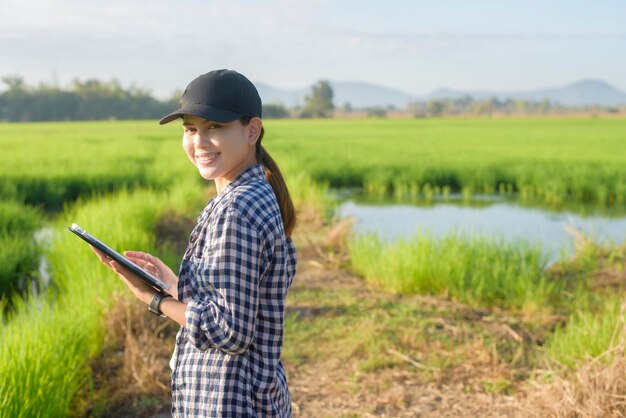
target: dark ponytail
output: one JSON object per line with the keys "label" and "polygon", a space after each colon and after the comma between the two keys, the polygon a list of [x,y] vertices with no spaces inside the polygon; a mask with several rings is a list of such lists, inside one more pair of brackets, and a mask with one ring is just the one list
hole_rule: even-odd
{"label": "dark ponytail", "polygon": [[[264,128],[261,126],[261,132],[256,143],[256,160],[264,166],[266,179],[272,188],[279,204],[282,219],[286,237],[291,237],[294,228],[296,223],[296,216],[295,209],[286,184],[277,164],[261,144],[261,141],[264,135]],[[239,121],[244,125],[249,125],[251,118],[248,116],[242,116]]]}

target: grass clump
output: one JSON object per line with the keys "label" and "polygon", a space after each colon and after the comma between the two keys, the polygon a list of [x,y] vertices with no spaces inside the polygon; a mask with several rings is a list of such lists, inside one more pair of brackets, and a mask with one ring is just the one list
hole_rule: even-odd
{"label": "grass clump", "polygon": [[[558,327],[547,342],[546,351],[551,358],[569,367],[575,367],[617,346],[620,342],[618,338],[619,331],[623,327],[625,318],[620,298],[613,297],[600,300],[601,304],[594,309],[590,307],[582,307],[572,314],[568,320],[567,325]],[[605,360],[611,360],[609,355]]]}
{"label": "grass clump", "polygon": [[426,294],[441,295],[475,306],[480,306],[535,310],[548,306],[560,289],[558,283],[549,281],[544,272],[546,260],[537,246],[532,246],[522,241],[506,242],[502,239],[478,236],[464,237],[454,234],[438,239],[423,234],[410,239],[402,239],[392,243],[385,243],[375,234],[365,234],[351,238],[348,245],[353,268],[367,280],[391,291],[404,294]]}
{"label": "grass clump", "polygon": [[626,265],[626,245],[597,244],[576,231],[571,231],[575,238],[575,255],[548,269],[551,276],[569,282],[579,282],[580,285],[564,312],[568,318],[561,326],[557,327],[546,344],[546,350],[550,358],[570,368],[574,368],[601,355],[603,362],[612,361],[612,355],[606,355],[625,343],[621,340],[626,336],[624,324],[626,320],[626,307],[622,298],[626,285],[624,272]]}

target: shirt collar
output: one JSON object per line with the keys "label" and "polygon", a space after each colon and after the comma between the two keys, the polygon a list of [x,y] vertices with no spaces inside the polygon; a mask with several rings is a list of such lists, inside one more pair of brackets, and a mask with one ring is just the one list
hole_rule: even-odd
{"label": "shirt collar", "polygon": [[256,163],[247,168],[243,171],[231,182],[223,189],[220,195],[222,195],[234,188],[240,185],[256,179],[265,179],[265,172],[262,163]]}

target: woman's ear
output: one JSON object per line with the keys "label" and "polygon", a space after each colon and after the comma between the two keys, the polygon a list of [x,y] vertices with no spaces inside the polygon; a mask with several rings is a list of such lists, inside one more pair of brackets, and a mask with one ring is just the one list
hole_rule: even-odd
{"label": "woman's ear", "polygon": [[253,117],[250,121],[248,125],[247,124],[249,134],[248,135],[248,141],[249,145],[255,145],[260,135],[262,126],[262,120],[258,117]]}

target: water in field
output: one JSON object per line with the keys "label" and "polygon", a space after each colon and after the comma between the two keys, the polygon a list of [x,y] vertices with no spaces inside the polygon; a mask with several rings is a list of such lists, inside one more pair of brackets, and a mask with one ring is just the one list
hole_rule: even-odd
{"label": "water in field", "polygon": [[616,209],[602,209],[580,206],[575,209],[563,209],[559,210],[525,207],[515,200],[500,198],[496,196],[478,196],[467,202],[463,202],[461,197],[452,196],[448,201],[436,201],[430,204],[416,204],[375,200],[354,195],[341,197],[337,212],[340,217],[354,217],[356,221],[354,229],[357,234],[367,231],[375,232],[388,242],[398,237],[408,237],[416,235],[419,231],[429,233],[436,237],[456,232],[463,234],[499,235],[508,240],[520,238],[532,243],[538,243],[552,262],[563,252],[572,253],[574,246],[573,238],[567,231],[569,225],[596,241],[618,243],[626,242],[626,208]]}

